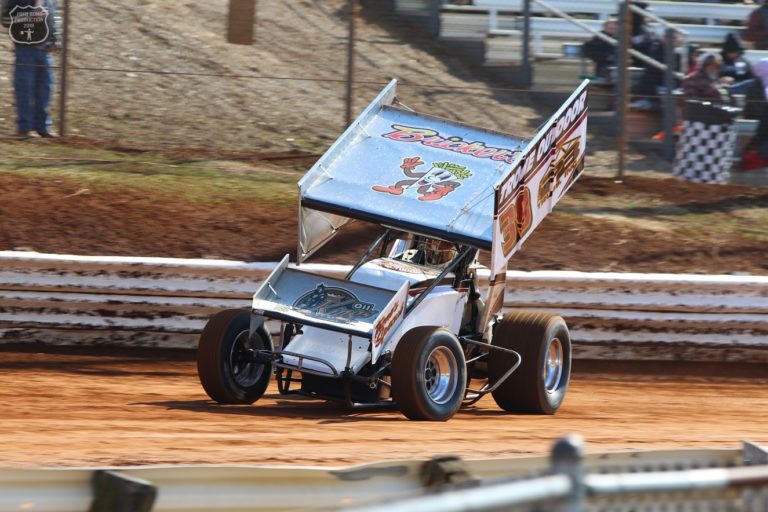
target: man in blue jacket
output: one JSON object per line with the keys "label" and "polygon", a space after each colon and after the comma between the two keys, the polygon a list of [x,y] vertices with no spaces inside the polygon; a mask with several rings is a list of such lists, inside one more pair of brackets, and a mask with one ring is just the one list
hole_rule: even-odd
{"label": "man in blue jacket", "polygon": [[14,87],[17,115],[17,136],[22,139],[34,137],[53,137],[57,136],[51,130],[50,104],[54,79],[52,54],[58,50],[58,41],[57,4],[56,0],[3,0],[3,25],[9,28],[9,34],[15,45]]}

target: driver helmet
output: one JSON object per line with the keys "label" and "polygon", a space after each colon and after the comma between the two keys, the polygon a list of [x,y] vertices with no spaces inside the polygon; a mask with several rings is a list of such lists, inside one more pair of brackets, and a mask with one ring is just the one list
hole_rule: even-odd
{"label": "driver helmet", "polygon": [[428,239],[424,245],[425,259],[425,263],[431,265],[442,265],[452,260],[456,256],[457,252],[454,243],[444,241],[437,239]]}

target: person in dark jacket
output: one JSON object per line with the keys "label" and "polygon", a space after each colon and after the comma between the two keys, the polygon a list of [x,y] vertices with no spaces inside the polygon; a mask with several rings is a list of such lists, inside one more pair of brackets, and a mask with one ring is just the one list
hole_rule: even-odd
{"label": "person in dark jacket", "polygon": [[737,34],[733,33],[728,33],[725,39],[721,53],[722,61],[722,66],[720,72],[720,77],[731,77],[736,83],[754,78],[749,62],[743,56],[744,48]]}
{"label": "person in dark jacket", "polygon": [[[594,36],[582,45],[582,54],[593,61],[595,65],[594,76],[605,79],[610,78],[610,68],[616,65],[616,58],[617,52],[616,47],[598,36]],[[602,32],[604,35],[615,39],[616,35],[617,23],[616,19],[610,18],[604,22]]]}
{"label": "person in dark jacket", "polygon": [[756,134],[747,146],[742,156],[741,164],[742,170],[751,170],[768,167],[768,104],[766,104],[766,98],[768,98],[768,57],[756,62],[753,68],[756,76],[753,89],[757,90],[762,89],[762,94],[760,98],[748,102],[748,106],[754,107],[751,111],[754,118],[759,120],[758,128]]}
{"label": "person in dark jacket", "polygon": [[34,137],[56,137],[51,128],[50,103],[54,81],[53,64],[53,54],[58,48],[57,0],[3,0],[4,8],[3,24],[9,27],[9,33],[15,45],[14,89],[17,115],[17,136],[23,139]]}
{"label": "person in dark jacket", "polygon": [[768,0],[763,0],[763,5],[752,11],[748,17],[747,26],[744,35],[744,39],[753,43],[755,49],[768,49]]}

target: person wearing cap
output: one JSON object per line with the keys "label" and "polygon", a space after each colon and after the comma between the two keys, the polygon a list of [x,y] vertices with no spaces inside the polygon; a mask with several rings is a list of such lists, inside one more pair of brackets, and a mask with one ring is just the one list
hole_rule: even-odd
{"label": "person wearing cap", "polygon": [[[57,137],[51,130],[52,122],[50,114],[50,103],[54,81],[53,62],[52,54],[58,51],[57,0],[3,0],[3,25],[9,27],[9,33],[15,45],[14,91],[17,115],[17,138],[26,139],[37,137]],[[32,37],[33,33],[31,28],[17,33],[11,28],[14,22],[14,16],[26,15],[30,9],[37,10],[43,14],[45,29],[42,36]]]}
{"label": "person wearing cap", "polygon": [[699,56],[697,70],[685,76],[682,82],[682,86],[684,93],[686,99],[708,100],[720,103],[724,102],[727,98],[727,94],[720,91],[726,84],[726,79],[720,79],[720,73],[722,62],[722,58],[717,53],[705,52]]}
{"label": "person wearing cap", "polygon": [[755,49],[768,49],[768,0],[763,0],[763,5],[752,11],[748,17],[747,26],[743,36],[745,40],[753,43]]}
{"label": "person wearing cap", "polygon": [[721,53],[722,61],[722,66],[720,72],[720,77],[731,77],[736,82],[740,82],[754,78],[749,62],[743,56],[745,50],[737,34],[733,33],[728,33],[724,41]]}

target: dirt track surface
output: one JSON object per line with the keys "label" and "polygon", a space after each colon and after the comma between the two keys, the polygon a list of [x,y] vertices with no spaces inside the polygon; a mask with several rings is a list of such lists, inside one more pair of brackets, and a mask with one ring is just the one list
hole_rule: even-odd
{"label": "dirt track surface", "polygon": [[586,439],[588,452],[677,448],[737,448],[742,439],[768,445],[768,375],[749,378],[730,376],[663,376],[651,373],[632,375],[620,372],[595,373],[577,369],[563,408],[554,416],[527,416],[502,413],[489,396],[442,424],[409,421],[395,410],[352,410],[320,401],[280,397],[273,388],[254,406],[221,406],[208,400],[198,382],[194,361],[187,357],[158,355],[154,358],[111,355],[0,353],[0,467],[29,467],[181,464],[340,465],[431,456],[450,453],[472,458],[546,455],[553,440],[566,433],[578,432]]}

